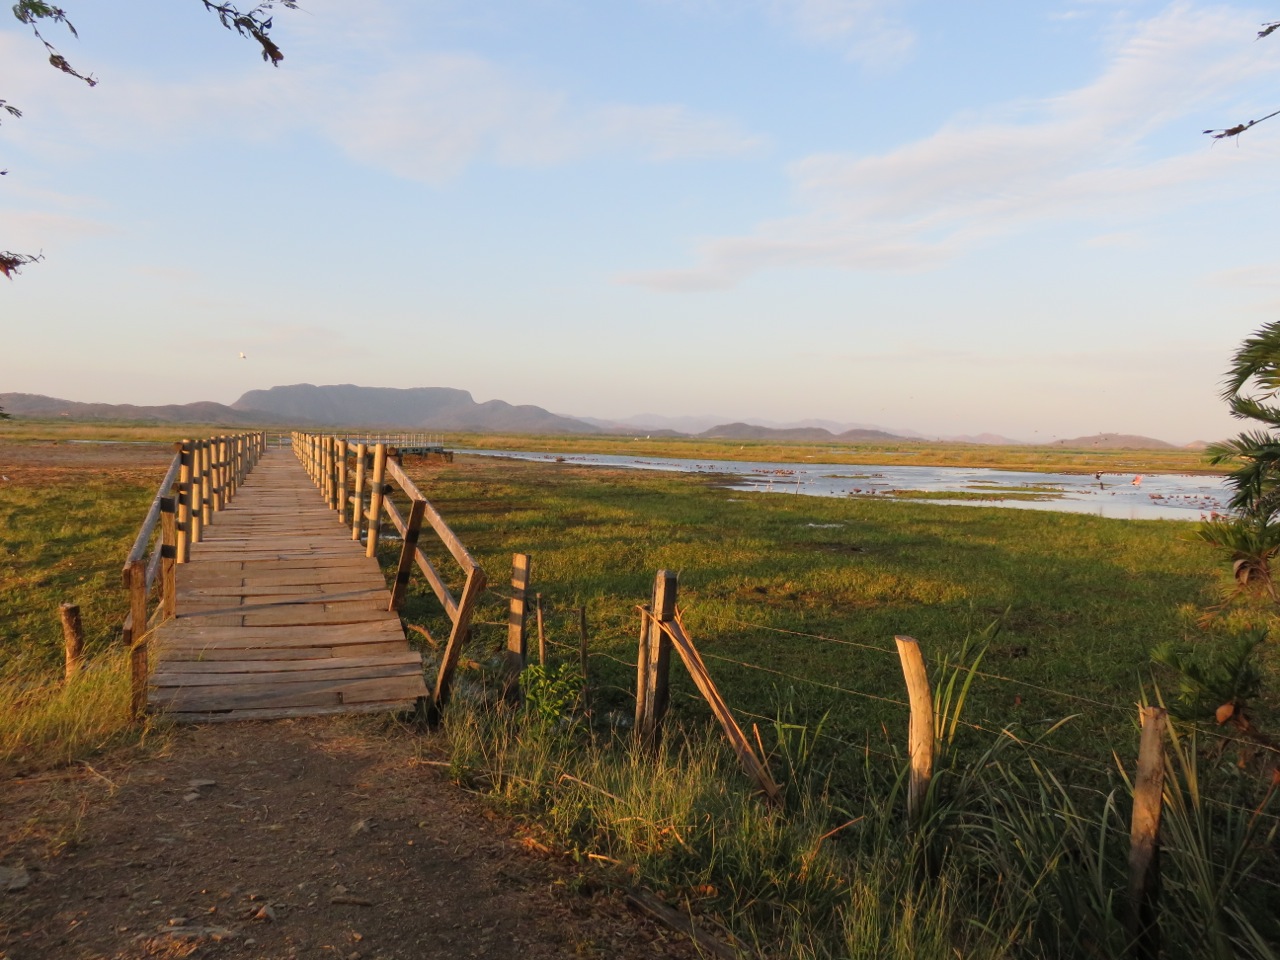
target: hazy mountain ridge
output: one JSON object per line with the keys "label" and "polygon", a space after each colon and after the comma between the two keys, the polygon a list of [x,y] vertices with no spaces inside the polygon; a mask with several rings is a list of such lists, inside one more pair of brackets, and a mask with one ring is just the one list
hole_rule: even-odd
{"label": "hazy mountain ridge", "polygon": [[334,426],[379,426],[419,429],[482,432],[556,433],[596,433],[599,428],[577,419],[559,416],[535,405],[513,405],[497,399],[477,404],[468,390],[440,387],[398,388],[366,387],[349,384],[329,385],[296,384],[246,392],[231,406],[236,409],[264,410],[289,420],[304,416],[321,423]]}
{"label": "hazy mountain ridge", "polygon": [[851,429],[837,435],[822,427],[802,427],[783,429],[766,427],[740,422],[717,425],[697,436],[709,439],[841,442],[899,440],[913,439],[877,430]]}
{"label": "hazy mountain ridge", "polygon": [[[183,404],[152,405],[84,403],[42,395],[16,392],[0,393],[0,407],[13,416],[127,420],[236,425],[278,425],[392,428],[487,433],[591,434],[604,432],[659,437],[693,436],[710,439],[792,442],[927,442],[931,440],[988,445],[1019,445],[1025,442],[990,433],[942,437],[816,418],[788,423],[749,421],[719,422],[696,432],[692,429],[716,418],[643,414],[624,421],[559,415],[534,405],[514,405],[498,399],[477,403],[468,390],[442,387],[397,388],[296,384],[248,391],[231,405],[205,401]],[[1095,435],[1055,440],[1049,446],[1083,449],[1179,449],[1176,445],[1146,436],[1102,432]],[[1182,449],[1203,449],[1205,444],[1197,440]]]}
{"label": "hazy mountain ridge", "polygon": [[[280,422],[280,418],[268,412],[250,409],[234,409],[226,405],[210,401],[201,401],[185,404],[150,405],[83,403],[43,395],[22,393],[0,393],[0,408],[13,416],[46,417],[66,416],[73,419],[154,420],[164,422],[238,425],[276,424]],[[310,418],[299,417],[292,421],[302,425],[314,423]]]}

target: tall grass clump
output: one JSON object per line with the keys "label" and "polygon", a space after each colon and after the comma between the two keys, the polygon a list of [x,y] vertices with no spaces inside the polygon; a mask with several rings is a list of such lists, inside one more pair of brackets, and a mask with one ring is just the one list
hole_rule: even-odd
{"label": "tall grass clump", "polygon": [[89,660],[67,681],[47,675],[36,677],[23,665],[7,664],[0,674],[0,687],[9,693],[0,700],[0,776],[53,768],[89,758],[110,747],[136,742],[145,732],[130,721],[129,657],[125,651],[109,651]]}
{"label": "tall grass clump", "polygon": [[[769,763],[785,784],[785,804],[774,808],[754,793],[718,733],[705,725],[671,723],[657,749],[642,748],[625,728],[594,726],[561,696],[558,716],[550,716],[544,704],[486,706],[479,697],[451,708],[444,727],[455,776],[510,812],[533,821],[579,861],[610,864],[615,883],[652,887],[713,928],[716,924],[759,955],[802,958],[1128,958],[1135,947],[1128,927],[1127,872],[1132,757],[1084,768],[1052,745],[1071,718],[1024,729],[977,729],[964,714],[994,630],[967,639],[935,674],[936,767],[929,793],[914,824],[905,816],[907,757],[829,749],[823,723],[802,723],[790,688],[777,693]],[[1178,725],[1168,745],[1163,845],[1164,889],[1158,906],[1166,959],[1274,960],[1277,935],[1275,785],[1258,802],[1259,781],[1241,770],[1205,760],[1192,735]]]}

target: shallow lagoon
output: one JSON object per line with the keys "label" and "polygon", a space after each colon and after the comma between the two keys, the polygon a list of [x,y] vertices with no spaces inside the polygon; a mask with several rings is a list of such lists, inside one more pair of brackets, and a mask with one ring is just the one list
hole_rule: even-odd
{"label": "shallow lagoon", "polygon": [[1171,474],[1144,474],[1136,485],[1135,475],[1106,473],[1100,476],[956,467],[831,464],[814,462],[784,463],[597,455],[563,455],[516,451],[458,450],[466,454],[545,462],[561,462],[608,467],[726,475],[739,478],[730,489],[774,494],[923,500],[942,504],[1002,507],[1091,514],[1111,518],[1144,520],[1163,519],[1198,521],[1204,515],[1225,510],[1228,494],[1221,477]]}

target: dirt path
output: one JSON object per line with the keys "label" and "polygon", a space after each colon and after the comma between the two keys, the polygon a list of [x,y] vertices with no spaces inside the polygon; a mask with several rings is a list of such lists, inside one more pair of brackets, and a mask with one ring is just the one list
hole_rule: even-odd
{"label": "dirt path", "polygon": [[14,892],[0,892],[0,959],[5,960],[117,958],[340,958],[344,960],[419,960],[423,958],[695,956],[688,943],[628,911],[616,894],[603,893],[561,859],[539,854],[511,824],[447,781],[440,769],[417,760],[413,736],[379,731],[377,720],[334,719],[212,725],[178,729],[160,756],[142,762],[0,784],[1,861]]}

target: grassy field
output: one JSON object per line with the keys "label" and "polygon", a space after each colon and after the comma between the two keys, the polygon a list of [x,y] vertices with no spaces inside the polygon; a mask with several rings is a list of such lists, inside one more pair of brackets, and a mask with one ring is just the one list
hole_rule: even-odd
{"label": "grassy field", "polygon": [[[1190,537],[1194,525],[972,507],[731,492],[711,478],[461,456],[454,464],[409,459],[406,468],[491,575],[458,694],[442,733],[457,779],[545,827],[548,841],[591,863],[612,864],[612,881],[650,884],[770,955],[797,957],[1119,957],[1127,949],[1122,919],[1128,800],[1116,763],[1133,769],[1135,702],[1153,689],[1152,646],[1170,640],[1185,651],[1207,651],[1221,641],[1196,625],[1228,583],[1222,564]],[[74,445],[60,441],[0,443],[0,540],[4,546],[0,602],[0,681],[19,694],[0,708],[0,765],[8,773],[54,766],[139,742],[123,719],[127,684],[115,635],[126,608],[119,565],[170,453],[165,445]],[[1258,921],[1264,941],[1277,935],[1273,840],[1247,827],[1261,787],[1233,749],[1187,750],[1174,766],[1164,906],[1170,957],[1270,956],[1232,909]],[[638,614],[659,567],[678,571],[686,620],[727,700],[747,726],[753,722],[788,795],[785,814],[763,808],[735,767],[680,666],[674,666],[672,724],[662,753],[632,751],[626,725],[631,710]],[[592,720],[569,708],[550,724],[486,707],[479,697],[505,635],[505,585],[512,551],[530,553],[554,664],[576,662],[579,605],[588,610]],[[937,792],[919,829],[904,832],[900,795],[907,713],[893,635],[918,637],[937,683],[973,654],[964,641],[998,623],[957,729],[940,760]],[[78,683],[62,686],[57,603],[76,600],[85,611],[92,666]],[[1280,665],[1270,644],[1262,651],[1266,693],[1251,706],[1260,728],[1274,731]],[[441,637],[447,623],[418,579],[404,615]],[[1269,609],[1237,612],[1234,622],[1272,623]],[[441,549],[425,544],[443,571],[453,567]],[[399,545],[386,541],[380,558],[390,566]]]}
{"label": "grassy field", "polygon": [[[586,606],[601,685],[620,689],[603,701],[622,711],[633,678],[610,657],[633,662],[638,626],[635,605],[647,601],[654,573],[662,568],[680,571],[680,595],[687,622],[733,705],[769,715],[786,689],[801,721],[813,722],[827,713],[830,733],[862,743],[867,732],[894,724],[892,741],[901,739],[901,707],[862,696],[905,698],[893,636],[914,635],[935,662],[956,655],[967,634],[1000,624],[983,670],[1011,680],[978,683],[971,706],[975,724],[1035,723],[1081,712],[1061,738],[1087,744],[1105,764],[1112,746],[1131,739],[1131,707],[1150,678],[1150,649],[1168,640],[1188,649],[1210,642],[1195,625],[1197,613],[1218,600],[1225,578],[1216,557],[1190,539],[1192,523],[1113,521],[1084,515],[733,492],[704,477],[611,470],[593,467],[466,458],[450,466],[427,461],[410,468],[499,586],[505,581],[514,550],[532,554],[534,588],[543,594],[547,632],[556,643],[577,644],[576,607]],[[685,697],[693,688],[681,677],[675,711],[697,713],[703,708]],[[504,622],[494,598],[482,619]],[[430,601],[410,613],[430,619]],[[857,692],[848,694],[814,684],[815,680]]]}
{"label": "grassy field", "polygon": [[[1220,601],[1226,580],[1220,562],[1190,539],[1191,523],[1118,521],[1077,515],[738,493],[723,489],[711,478],[467,457],[451,465],[410,461],[409,471],[490,573],[496,587],[480,610],[469,674],[475,695],[506,635],[502,593],[512,550],[531,553],[554,669],[576,661],[579,605],[588,610],[592,720],[542,726],[462,700],[446,722],[457,777],[513,811],[536,819],[578,856],[616,862],[640,879],[719,919],[766,954],[800,957],[1121,957],[1130,949],[1123,926],[1128,790],[1122,771],[1135,766],[1136,704],[1174,678],[1151,667],[1150,651],[1159,642],[1202,653],[1221,642],[1195,625],[1202,611]],[[1170,957],[1271,957],[1280,878],[1274,857],[1275,817],[1251,812],[1271,800],[1264,781],[1242,773],[1234,745],[1216,744],[1207,726],[1201,750],[1179,738],[1171,763],[1163,918]],[[625,729],[632,707],[637,614],[659,567],[678,571],[686,621],[726,699],[749,730],[752,723],[787,793],[788,815],[770,815],[750,794],[680,666],[673,667],[673,731],[656,758],[633,752]],[[901,813],[907,711],[894,634],[918,637],[938,687],[974,654],[964,643],[999,623],[943,758],[923,826],[904,834]],[[1255,720],[1274,730],[1277,662],[1271,646],[1263,653],[1268,696],[1252,704]],[[419,586],[405,616],[441,636],[446,624]],[[1272,622],[1266,608],[1240,612],[1237,621]]]}
{"label": "grassy field", "polygon": [[[776,461],[801,463],[807,460],[846,464],[984,467],[1038,472],[1097,473],[1219,473],[1206,465],[1203,453],[1187,450],[1124,450],[1076,449],[1054,446],[1003,446],[907,441],[883,443],[820,443],[708,440],[696,438],[639,438],[603,435],[550,436],[449,433],[443,436],[448,447],[460,449],[513,450],[569,454],[610,454],[747,461]],[[183,437],[216,435],[244,428],[214,425],[20,418],[0,423],[0,437],[15,441],[92,439],[143,442],[170,442]],[[290,427],[266,428],[270,437],[289,433]]]}

